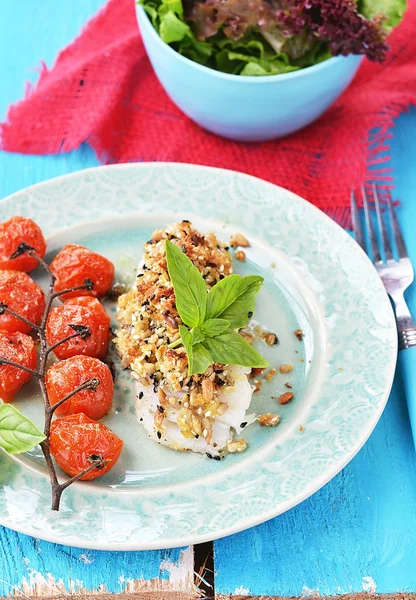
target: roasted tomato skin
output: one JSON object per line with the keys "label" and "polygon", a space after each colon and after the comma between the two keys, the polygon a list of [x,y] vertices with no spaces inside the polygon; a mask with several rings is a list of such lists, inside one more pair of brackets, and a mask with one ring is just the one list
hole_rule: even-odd
{"label": "roasted tomato skin", "polygon": [[[8,333],[4,331],[0,331],[0,357],[4,358],[34,370],[37,362],[35,344],[31,337],[19,332],[13,333]],[[20,369],[7,365],[0,365],[0,398],[5,402],[11,402],[20,388],[32,378],[32,375]]]}
{"label": "roasted tomato skin", "polygon": [[57,357],[62,360],[80,354],[102,359],[107,355],[110,333],[110,319],[100,302],[95,298],[85,296],[68,300],[62,305],[55,307],[50,311],[46,327],[46,336],[49,345],[53,345],[68,336],[75,332],[69,325],[84,325],[90,328],[91,335],[86,340],[77,337],[57,347],[54,352]]}
{"label": "roasted tomato skin", "polygon": [[107,414],[111,407],[114,390],[113,379],[109,367],[97,358],[82,355],[78,355],[59,362],[51,366],[46,375],[46,386],[50,403],[52,406],[86,381],[96,377],[100,382],[96,390],[88,389],[79,392],[56,409],[55,414],[60,416],[83,413],[91,419],[98,420]]}
{"label": "roasted tomato skin", "polygon": [[83,412],[73,415],[62,417],[53,421],[51,425],[50,436],[50,450],[58,466],[68,475],[73,477],[91,465],[91,460],[99,456],[107,461],[103,467],[96,468],[80,479],[85,480],[93,480],[107,473],[116,463],[119,458],[123,445],[122,440],[108,428],[104,425],[89,418]]}
{"label": "roasted tomato skin", "polygon": [[50,267],[55,277],[55,291],[60,292],[66,289],[82,285],[86,279],[92,280],[93,284],[92,290],[79,290],[71,292],[61,296],[65,300],[73,297],[86,296],[91,296],[101,298],[107,294],[114,278],[114,266],[108,259],[78,244],[69,244],[62,249],[53,260]]}
{"label": "roasted tomato skin", "polygon": [[25,243],[34,248],[36,252],[42,259],[46,251],[46,243],[41,230],[35,222],[28,218],[20,216],[15,216],[9,220],[0,224],[0,269],[11,269],[26,272],[30,272],[38,266],[38,261],[34,258],[25,253],[10,261],[10,257],[17,249],[20,243]]}
{"label": "roasted tomato skin", "polygon": [[[0,302],[6,304],[9,308],[30,321],[36,324],[40,323],[45,307],[45,299],[43,290],[24,272],[9,270],[0,270]],[[23,333],[28,333],[32,330],[28,325],[15,317],[5,312],[4,314],[0,314],[0,329],[10,332],[14,332],[19,331]]]}

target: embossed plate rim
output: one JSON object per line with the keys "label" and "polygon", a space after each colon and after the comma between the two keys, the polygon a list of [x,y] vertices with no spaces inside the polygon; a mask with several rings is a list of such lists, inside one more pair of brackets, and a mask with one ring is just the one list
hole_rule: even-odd
{"label": "embossed plate rim", "polygon": [[[106,512],[110,511],[116,521],[112,524],[103,517],[103,522],[94,521],[93,500],[97,500],[97,491],[88,501],[88,493],[80,494],[78,489],[78,498],[70,496],[63,512],[58,515],[47,514],[39,515],[38,530],[26,516],[26,521],[0,516],[0,523],[27,534],[37,536],[50,541],[86,548],[97,549],[140,550],[183,546],[225,536],[250,527],[280,514],[307,498],[339,472],[355,455],[365,442],[374,428],[384,408],[392,384],[397,352],[397,340],[394,319],[390,304],[381,283],[367,257],[345,232],[318,209],[293,193],[265,181],[237,172],[203,166],[169,163],[142,163],[97,167],[73,173],[37,184],[5,198],[0,205],[1,212],[10,217],[14,202],[16,206],[15,212],[26,206],[25,213],[29,212],[34,200],[39,203],[39,191],[45,194],[40,206],[46,215],[58,186],[62,185],[60,197],[65,196],[67,201],[68,187],[71,182],[78,184],[78,195],[82,185],[95,187],[103,196],[86,206],[90,213],[104,210],[103,215],[137,210],[137,196],[141,199],[141,210],[155,212],[151,203],[158,194],[163,200],[160,211],[175,210],[183,211],[184,207],[177,208],[177,203],[184,202],[181,196],[175,200],[174,195],[178,189],[184,190],[188,185],[188,193],[194,192],[196,198],[190,197],[191,203],[198,200],[198,181],[203,180],[208,194],[213,196],[212,203],[218,203],[217,211],[222,212],[222,205],[218,204],[224,194],[236,202],[240,202],[242,193],[259,194],[263,202],[263,211],[257,215],[266,228],[266,214],[271,208],[266,204],[269,198],[274,200],[273,208],[276,215],[280,209],[282,220],[289,219],[287,225],[301,222],[305,233],[316,238],[321,230],[327,233],[321,240],[324,246],[330,237],[337,242],[331,249],[333,256],[328,265],[339,267],[346,248],[357,260],[363,272],[373,285],[372,300],[377,299],[378,306],[373,302],[377,315],[382,317],[385,328],[380,325],[375,333],[380,335],[381,345],[380,371],[383,375],[382,390],[376,393],[371,390],[377,388],[373,372],[373,380],[363,383],[363,389],[369,392],[366,404],[362,398],[362,408],[371,411],[371,417],[360,423],[359,431],[352,447],[342,450],[343,438],[332,440],[327,449],[335,455],[322,471],[317,455],[316,463],[311,460],[311,471],[318,469],[310,482],[301,471],[295,479],[303,486],[302,491],[292,494],[279,488],[286,480],[279,479],[279,469],[284,470],[284,465],[291,457],[281,460],[280,449],[277,444],[275,462],[257,466],[262,473],[258,481],[263,483],[261,502],[256,508],[257,497],[250,497],[248,507],[243,503],[244,495],[242,490],[251,488],[242,478],[238,489],[238,481],[222,490],[222,499],[241,494],[238,515],[230,527],[220,519],[233,520],[231,498],[223,513],[211,514],[214,507],[220,511],[223,507],[217,497],[207,497],[205,508],[199,505],[197,500],[190,504],[192,510],[186,513],[186,521],[179,509],[173,521],[169,522],[169,513],[164,521],[158,521],[167,511],[167,504],[157,503],[159,496],[155,493],[152,507],[140,507],[141,515],[136,507],[107,506]],[[316,420],[312,418],[302,439],[295,440],[294,454],[305,448],[305,443],[312,450],[319,448],[319,440],[325,440],[328,435],[319,434],[319,427],[325,426],[325,418],[329,423],[329,410],[321,412]],[[27,472],[14,477],[13,484],[17,479],[16,489],[10,489],[10,485],[5,484],[9,492],[9,507],[14,497],[17,501],[16,514],[21,507],[19,494],[32,492],[32,499],[42,492],[41,486],[37,489],[38,482],[31,482],[35,489],[27,490]],[[112,172],[117,180],[115,187],[127,193],[127,200],[120,200],[115,207],[111,204],[114,197],[106,187]],[[128,522],[125,527],[130,526],[129,518],[136,527],[127,539],[117,541],[116,523],[121,524],[121,520]],[[313,266],[306,259],[310,250],[304,248],[292,255],[313,275]],[[86,504],[81,515],[71,508],[71,501]],[[332,382],[339,373],[333,371],[327,389],[336,389],[342,384]],[[237,226],[246,227],[245,215],[238,213],[236,218],[239,222]],[[275,491],[274,484],[282,497],[278,503],[269,492]],[[74,526],[87,528],[82,535],[73,534]],[[377,319],[366,305],[363,310],[367,318]],[[158,184],[170,189],[171,196],[166,200],[166,191],[162,194]],[[246,201],[251,213],[256,209],[250,196]],[[138,193],[138,179],[143,180],[147,187]],[[80,196],[71,196],[75,209],[80,202]],[[364,366],[371,373],[373,367],[370,358]],[[204,508],[204,522],[195,510]],[[193,517],[195,521],[194,530],[186,530]],[[327,257],[321,255],[320,269],[325,266]],[[253,235],[264,241],[268,238],[253,231]],[[363,290],[362,295],[365,301],[369,300],[367,290]],[[202,204],[200,210],[191,207],[190,211],[203,213]],[[295,244],[295,240],[286,240],[287,246]],[[358,428],[354,422],[346,421],[347,425]],[[291,478],[287,477],[287,486],[293,485]],[[4,500],[0,487],[0,507]],[[362,272],[352,274],[360,280]],[[192,493],[198,495],[202,490],[194,489]],[[341,450],[336,448],[335,442],[339,442]],[[28,199],[32,194],[32,204],[28,203]],[[168,202],[176,202],[173,209]],[[230,222],[216,215],[216,219]],[[77,216],[76,222],[84,221]],[[134,179],[129,182],[129,173]],[[312,230],[312,222],[317,230]],[[360,313],[356,318],[363,319]],[[341,404],[339,399],[334,406]],[[129,200],[128,189],[132,195]],[[200,525],[195,532],[196,523]],[[212,502],[211,510],[207,505]],[[337,345],[340,340],[333,340]],[[84,220],[92,220],[86,216]],[[296,471],[288,471],[292,475]],[[203,490],[208,494],[211,490]]]}

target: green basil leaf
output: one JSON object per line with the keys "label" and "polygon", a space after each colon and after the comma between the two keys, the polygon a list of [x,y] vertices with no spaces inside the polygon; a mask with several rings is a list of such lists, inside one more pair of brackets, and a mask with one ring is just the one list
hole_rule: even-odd
{"label": "green basil leaf", "polygon": [[206,371],[213,361],[212,357],[210,353],[201,343],[198,343],[192,347],[193,353],[193,365],[192,374],[202,374]]}
{"label": "green basil leaf", "polygon": [[188,375],[191,375],[193,372],[193,338],[192,334],[186,326],[180,325],[179,327],[179,331],[181,338],[182,343],[185,348],[187,354],[188,360]]}
{"label": "green basil leaf", "polygon": [[0,407],[0,447],[10,454],[19,454],[29,451],[41,442],[46,439],[44,434],[40,431],[32,421],[26,417],[12,405],[5,404]]}
{"label": "green basil leaf", "polygon": [[192,344],[194,345],[199,343],[202,342],[205,337],[201,330],[202,323],[200,327],[199,325],[198,327],[191,330],[192,338]]}
{"label": "green basil leaf", "polygon": [[240,335],[231,329],[213,338],[206,338],[202,345],[209,351],[214,361],[223,364],[231,364],[250,367],[265,368],[270,364]]}
{"label": "green basil leaf", "polygon": [[166,242],[166,252],[168,272],[174,288],[176,301],[176,306],[179,314],[183,322],[190,327],[196,327],[204,321],[206,312],[207,294],[205,282],[202,276],[189,258],[177,246],[168,240]]}
{"label": "green basil leaf", "polygon": [[203,322],[198,328],[202,335],[201,341],[206,337],[214,337],[222,333],[230,327],[230,322],[225,319],[209,319]]}
{"label": "green basil leaf", "polygon": [[231,328],[235,329],[246,326],[249,319],[249,314],[254,311],[257,295],[262,285],[264,280],[261,276],[251,275],[244,277],[235,274],[227,277],[220,281],[210,290],[207,300],[207,319],[219,318],[229,320]]}

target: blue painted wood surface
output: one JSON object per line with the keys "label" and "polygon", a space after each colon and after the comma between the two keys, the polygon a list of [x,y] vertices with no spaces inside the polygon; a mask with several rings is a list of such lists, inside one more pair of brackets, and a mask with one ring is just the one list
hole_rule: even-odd
{"label": "blue painted wood surface", "polygon": [[[287,513],[265,524],[215,543],[216,589],[218,593],[250,592],[254,594],[300,595],[319,589],[320,593],[337,593],[375,589],[379,592],[416,591],[416,489],[415,460],[401,380],[398,375],[387,409],[370,440],[353,461],[331,482],[311,498]],[[172,578],[180,579],[189,576],[189,556],[178,551],[127,553],[87,552],[47,543],[0,528],[0,596],[13,594],[17,588],[31,594],[36,583],[42,592],[95,590],[102,586],[111,592],[137,588],[137,581]],[[35,4],[29,0],[2,3],[2,34],[0,38],[0,119],[4,118],[8,104],[23,96],[25,80],[36,80],[36,73],[30,69],[37,66],[42,58],[50,66],[58,50],[75,36],[85,21],[103,4],[103,0],[65,0],[60,3],[50,0]],[[396,197],[403,201],[399,214],[411,254],[416,264],[416,204],[415,200],[416,178],[416,138],[411,135],[416,129],[416,110],[398,118],[392,142],[392,161],[396,183]],[[40,157],[0,154],[0,198],[26,186],[48,178],[97,164],[96,158],[88,146],[82,146],[78,151],[60,156]],[[416,292],[414,288],[409,294],[411,305],[416,314]],[[186,564],[181,574],[173,570],[182,557]]]}

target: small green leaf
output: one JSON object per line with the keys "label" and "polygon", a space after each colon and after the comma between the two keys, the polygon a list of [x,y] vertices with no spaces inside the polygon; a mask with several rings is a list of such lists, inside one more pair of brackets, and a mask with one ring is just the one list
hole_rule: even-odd
{"label": "small green leaf", "polygon": [[230,327],[230,322],[225,319],[221,319],[215,318],[217,319],[209,319],[201,324],[198,328],[202,335],[201,339],[197,341],[202,341],[204,337],[214,337],[222,333]]}
{"label": "small green leaf", "polygon": [[44,434],[40,431],[32,421],[26,417],[12,405],[5,404],[0,407],[0,447],[10,454],[18,454],[27,452],[46,439]]}
{"label": "small green leaf", "polygon": [[178,18],[175,13],[170,10],[164,14],[160,14],[160,36],[164,42],[168,43],[177,42],[181,41],[190,31],[189,26]]}
{"label": "small green leaf", "polygon": [[244,277],[235,274],[227,277],[220,281],[210,290],[207,300],[207,318],[210,319],[216,318],[225,319],[229,321],[232,328],[234,329],[246,326],[249,319],[249,314],[254,311],[257,295],[263,283],[264,279],[260,276],[251,275]]}
{"label": "small green leaf", "polygon": [[178,15],[179,17],[183,17],[183,8],[182,1],[180,0],[162,0],[162,5]]}
{"label": "small green leaf", "polygon": [[203,343],[204,347],[209,351],[214,361],[223,364],[232,364],[242,366],[262,368],[267,367],[269,363],[239,334],[232,330],[229,330],[213,338],[207,338]]}
{"label": "small green leaf", "polygon": [[201,343],[198,343],[192,347],[193,353],[193,365],[192,374],[202,374],[206,371],[213,361],[212,357],[210,353]]}
{"label": "small green leaf", "polygon": [[204,324],[200,324],[202,325],[197,327],[191,330],[192,338],[192,344],[194,345],[199,343],[202,342],[205,336],[201,330],[201,326]]}
{"label": "small green leaf", "polygon": [[180,324],[179,329],[182,343],[185,348],[187,354],[188,360],[188,375],[191,375],[193,372],[193,338],[192,334],[186,326]]}
{"label": "small green leaf", "polygon": [[166,253],[168,270],[175,292],[176,306],[179,314],[183,322],[190,327],[196,327],[204,321],[206,312],[207,294],[205,282],[201,274],[188,257],[177,246],[168,240],[166,242]]}

